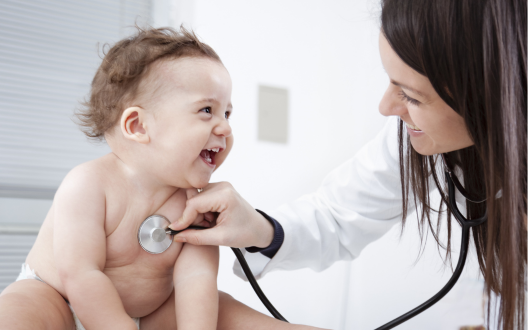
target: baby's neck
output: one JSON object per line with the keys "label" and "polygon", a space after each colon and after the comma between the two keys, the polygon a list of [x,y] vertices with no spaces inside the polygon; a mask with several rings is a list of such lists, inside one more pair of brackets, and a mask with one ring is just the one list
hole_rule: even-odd
{"label": "baby's neck", "polygon": [[138,195],[144,199],[153,201],[160,198],[164,200],[175,193],[180,188],[178,187],[171,186],[159,181],[149,173],[130,161],[126,161],[126,157],[121,157],[117,152],[112,152],[111,156],[113,157],[118,171],[120,172],[126,182],[126,188],[128,192],[133,195]]}
{"label": "baby's neck", "polygon": [[169,197],[177,191],[179,187],[172,186],[168,185],[164,182],[160,182],[154,174],[145,169],[137,154],[142,152],[137,149],[137,144],[125,139],[115,131],[119,128],[117,126],[107,134],[105,134],[105,138],[112,151],[117,170],[122,174],[124,180],[127,184],[127,194],[136,195],[145,200],[153,201],[159,198],[164,199]]}

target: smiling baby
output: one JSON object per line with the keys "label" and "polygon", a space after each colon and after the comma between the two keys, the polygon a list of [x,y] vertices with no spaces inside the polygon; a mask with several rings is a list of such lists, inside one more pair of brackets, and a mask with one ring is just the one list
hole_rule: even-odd
{"label": "smiling baby", "polygon": [[[65,178],[57,192],[34,246],[28,256],[19,279],[37,280],[57,291],[70,305],[78,328],[97,329],[132,329],[143,328],[168,329],[216,329],[218,310],[218,296],[216,283],[219,256],[217,247],[174,243],[163,253],[151,254],[142,249],[138,241],[138,228],[149,215],[161,215],[173,222],[180,217],[189,198],[208,183],[213,172],[225,159],[232,145],[231,129],[228,120],[231,110],[231,78],[213,49],[199,41],[194,34],[185,30],[147,29],[119,42],[109,49],[93,80],[90,97],[78,117],[88,137],[106,140],[112,153],[75,167]],[[204,217],[195,220],[195,225],[210,226]]]}

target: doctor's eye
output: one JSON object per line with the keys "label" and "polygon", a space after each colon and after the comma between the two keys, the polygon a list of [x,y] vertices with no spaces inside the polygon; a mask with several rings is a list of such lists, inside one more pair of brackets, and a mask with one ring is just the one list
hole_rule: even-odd
{"label": "doctor's eye", "polygon": [[406,95],[402,89],[399,93],[399,96],[400,94],[402,100],[411,104],[412,105],[417,106],[421,104],[421,102],[415,99],[410,97],[407,94]]}
{"label": "doctor's eye", "polygon": [[210,114],[212,113],[212,111],[211,107],[207,107],[200,110],[200,112],[202,112]]}

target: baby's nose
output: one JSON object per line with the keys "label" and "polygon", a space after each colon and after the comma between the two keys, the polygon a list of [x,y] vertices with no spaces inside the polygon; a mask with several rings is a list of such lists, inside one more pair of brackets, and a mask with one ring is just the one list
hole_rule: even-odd
{"label": "baby's nose", "polygon": [[223,136],[226,137],[231,136],[232,132],[232,130],[227,120],[225,120],[215,127],[214,131],[213,131],[215,135]]}

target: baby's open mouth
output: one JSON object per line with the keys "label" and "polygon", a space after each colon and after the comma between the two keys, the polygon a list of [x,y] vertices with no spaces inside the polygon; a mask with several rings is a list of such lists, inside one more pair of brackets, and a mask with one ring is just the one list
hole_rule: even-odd
{"label": "baby's open mouth", "polygon": [[214,148],[212,149],[205,149],[201,151],[200,156],[204,161],[205,162],[210,165],[216,165],[215,161],[215,157],[216,155],[220,150],[220,148]]}

